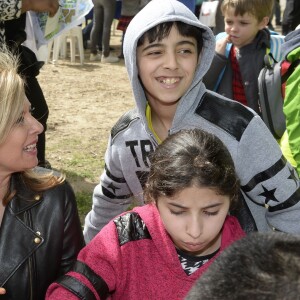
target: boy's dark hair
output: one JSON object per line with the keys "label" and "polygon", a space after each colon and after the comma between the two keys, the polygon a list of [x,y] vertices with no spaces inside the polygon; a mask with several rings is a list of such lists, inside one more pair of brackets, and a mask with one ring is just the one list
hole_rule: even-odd
{"label": "boy's dark hair", "polygon": [[137,47],[143,45],[146,39],[151,43],[157,40],[160,41],[169,35],[170,32],[173,26],[177,26],[176,27],[178,31],[182,36],[195,38],[197,42],[197,49],[198,55],[200,54],[203,46],[203,42],[202,31],[200,28],[178,21],[173,21],[175,22],[169,22],[161,23],[145,32],[139,39],[137,45]]}
{"label": "boy's dark hair", "polygon": [[221,5],[221,9],[223,16],[229,8],[234,8],[235,12],[235,16],[239,15],[243,16],[246,12],[256,17],[259,22],[261,22],[265,16],[271,17],[273,10],[274,0],[224,0]]}
{"label": "boy's dark hair", "polygon": [[151,202],[155,201],[161,196],[171,197],[182,190],[191,186],[211,188],[221,195],[226,195],[230,197],[231,203],[231,209],[236,204],[239,187],[239,182],[237,177],[232,159],[229,152],[220,139],[213,135],[199,129],[192,129],[188,130],[183,130],[171,135],[161,144],[155,150],[151,158],[151,162],[150,173],[146,185],[144,193],[146,202]]}
{"label": "boy's dark hair", "polygon": [[249,299],[272,300],[300,300],[300,237],[298,236],[279,232],[261,233],[255,232],[236,242],[223,251],[206,272],[196,283],[187,296],[186,300],[210,300],[214,299],[231,300]]}

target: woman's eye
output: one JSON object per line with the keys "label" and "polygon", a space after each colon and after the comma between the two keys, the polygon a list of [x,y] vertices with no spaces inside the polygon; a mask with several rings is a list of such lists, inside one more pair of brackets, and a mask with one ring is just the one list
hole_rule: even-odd
{"label": "woman's eye", "polygon": [[23,114],[17,119],[16,124],[20,124],[24,122],[24,118],[25,119]]}
{"label": "woman's eye", "polygon": [[35,109],[34,107],[30,107],[29,112],[31,115],[32,115]]}

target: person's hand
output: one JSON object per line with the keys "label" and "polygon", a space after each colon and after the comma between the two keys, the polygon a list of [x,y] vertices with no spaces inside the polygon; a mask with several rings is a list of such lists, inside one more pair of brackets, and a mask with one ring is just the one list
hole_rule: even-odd
{"label": "person's hand", "polygon": [[31,10],[37,12],[48,12],[50,17],[54,16],[57,11],[59,7],[59,3],[58,0],[22,0],[22,12],[25,12]]}
{"label": "person's hand", "polygon": [[227,36],[217,41],[216,44],[215,50],[218,54],[223,55],[225,55],[226,49],[226,47],[227,43],[231,43],[231,41],[229,35],[227,35]]}
{"label": "person's hand", "polygon": [[6,292],[6,290],[5,289],[0,287],[0,295],[4,295]]}

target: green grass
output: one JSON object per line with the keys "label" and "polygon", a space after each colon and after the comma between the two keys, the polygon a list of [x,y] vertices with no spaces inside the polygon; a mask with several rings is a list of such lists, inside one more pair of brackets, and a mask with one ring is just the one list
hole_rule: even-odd
{"label": "green grass", "polygon": [[83,225],[86,214],[92,209],[92,196],[94,188],[99,182],[99,177],[102,172],[104,164],[104,154],[106,147],[106,141],[102,143],[94,139],[85,139],[65,138],[60,141],[55,143],[47,143],[47,157],[51,164],[53,169],[57,170],[65,174],[67,180],[73,187],[76,197],[79,214],[82,225]]}
{"label": "green grass", "polygon": [[87,213],[91,210],[92,206],[92,196],[95,185],[99,182],[95,182],[90,181],[91,177],[91,173],[89,173],[85,171],[76,173],[66,170],[62,170],[62,172],[67,175],[66,176],[67,181],[71,184],[74,190],[77,202],[77,204],[79,215],[81,222],[82,226],[84,224],[84,220]]}
{"label": "green grass", "polygon": [[81,224],[84,225],[84,220],[87,213],[91,210],[92,202],[92,192],[84,191],[79,191],[81,192],[77,192],[76,195],[78,210],[80,218]]}

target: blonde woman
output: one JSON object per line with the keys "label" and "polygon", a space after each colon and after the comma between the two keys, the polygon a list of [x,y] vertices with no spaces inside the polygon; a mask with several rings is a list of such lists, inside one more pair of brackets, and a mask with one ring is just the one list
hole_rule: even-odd
{"label": "blonde woman", "polygon": [[32,108],[25,95],[23,79],[17,74],[18,60],[3,46],[0,50],[0,264],[1,268],[0,281],[0,298],[14,300],[43,299],[48,285],[70,268],[84,243],[73,190],[65,180],[63,176],[55,176],[52,171],[40,168],[35,168],[38,162],[36,145],[40,134],[43,130],[42,126],[31,114]]}

